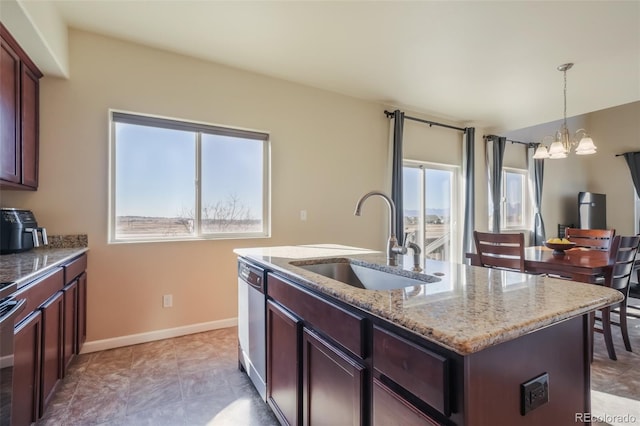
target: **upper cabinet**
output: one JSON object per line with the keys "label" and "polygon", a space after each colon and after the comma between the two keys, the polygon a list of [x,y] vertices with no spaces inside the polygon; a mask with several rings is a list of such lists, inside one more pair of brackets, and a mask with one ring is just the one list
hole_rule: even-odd
{"label": "upper cabinet", "polygon": [[8,189],[36,190],[38,185],[38,147],[39,109],[39,80],[43,75],[22,49],[4,26],[0,22],[0,166],[0,188]]}

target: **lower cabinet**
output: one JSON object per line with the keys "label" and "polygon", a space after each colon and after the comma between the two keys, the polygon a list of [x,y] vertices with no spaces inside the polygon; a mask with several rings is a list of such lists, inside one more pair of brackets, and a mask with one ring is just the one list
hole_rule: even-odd
{"label": "lower cabinet", "polygon": [[386,386],[374,377],[373,381],[372,426],[404,425],[425,426],[437,426],[438,423],[416,408],[409,402]]}
{"label": "lower cabinet", "polygon": [[305,327],[303,334],[303,422],[304,426],[319,425],[350,425],[357,426],[362,424],[364,408],[363,404],[365,368],[349,356],[332,344]]}
{"label": "lower cabinet", "polygon": [[42,368],[40,410],[40,414],[44,413],[50,399],[53,394],[59,379],[62,379],[63,353],[64,315],[64,293],[60,290],[44,304],[41,309],[42,313],[42,327],[43,331],[42,340]]}
{"label": "lower cabinet", "polygon": [[14,372],[12,398],[12,426],[29,425],[42,417],[60,381],[66,375],[66,369],[74,354],[78,354],[86,336],[86,309],[87,277],[85,272],[87,255],[84,254],[25,285],[18,292],[18,298],[24,298],[26,302],[26,309],[18,318],[14,330]]}
{"label": "lower cabinet", "polygon": [[87,319],[87,273],[83,272],[78,278],[77,310],[77,325],[75,345],[75,353],[79,354],[83,345],[86,341]]}
{"label": "lower cabinet", "polygon": [[64,287],[64,326],[63,335],[64,339],[63,352],[63,375],[65,375],[69,364],[76,352],[78,336],[78,292],[79,287],[78,280],[74,280],[69,284]]}
{"label": "lower cabinet", "polygon": [[267,321],[267,401],[282,424],[289,425],[298,425],[300,416],[300,371],[299,342],[302,324],[300,320],[274,302],[268,300],[266,309]]}
{"label": "lower cabinet", "polygon": [[16,425],[28,425],[38,420],[40,387],[42,328],[42,315],[40,310],[36,310],[18,324],[14,330],[14,359],[12,405],[12,423]]}

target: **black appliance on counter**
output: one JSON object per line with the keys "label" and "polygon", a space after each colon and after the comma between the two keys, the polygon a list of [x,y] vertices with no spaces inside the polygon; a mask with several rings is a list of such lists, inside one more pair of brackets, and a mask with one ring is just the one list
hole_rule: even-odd
{"label": "black appliance on counter", "polygon": [[25,210],[13,208],[0,208],[0,254],[7,254],[23,252],[40,246],[48,244],[46,229],[38,226],[37,222],[33,213],[29,210]]}
{"label": "black appliance on counter", "polygon": [[0,283],[0,426],[12,426],[11,415],[13,384],[14,342],[14,323],[16,318],[24,309],[26,305],[26,299],[17,300],[15,293],[18,286],[14,283],[9,282],[7,283]]}

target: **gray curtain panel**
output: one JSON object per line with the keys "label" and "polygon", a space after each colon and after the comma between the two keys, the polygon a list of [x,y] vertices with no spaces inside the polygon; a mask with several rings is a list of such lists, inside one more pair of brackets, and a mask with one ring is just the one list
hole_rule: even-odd
{"label": "gray curtain panel", "polygon": [[403,139],[404,113],[399,110],[394,110],[394,117],[393,142],[392,195],[392,199],[396,207],[396,227],[395,231],[398,242],[402,246],[404,237],[403,208],[403,148],[402,150]]}
{"label": "gray curtain panel", "polygon": [[529,170],[533,185],[532,190],[533,191],[532,198],[534,206],[534,215],[531,244],[537,246],[543,245],[543,244],[546,239],[545,227],[541,213],[541,207],[543,188],[544,160],[542,159],[534,159],[532,158],[536,148],[535,146],[528,148],[528,156],[527,160],[530,165]]}
{"label": "gray curtain panel", "polygon": [[640,151],[635,152],[631,152],[625,153],[623,155],[629,167],[633,183],[638,197],[640,197]]}
{"label": "gray curtain panel", "polygon": [[493,218],[491,231],[495,233],[500,233],[501,211],[501,195],[502,173],[504,154],[506,143],[506,137],[494,136],[487,140],[486,150],[487,169],[489,185],[489,193],[491,197],[492,213]]}
{"label": "gray curtain panel", "polygon": [[475,210],[475,193],[474,189],[475,185],[475,169],[474,165],[475,161],[475,128],[466,128],[465,132],[464,149],[464,154],[465,166],[464,173],[466,185],[465,190],[465,202],[462,258],[467,264],[471,261],[465,258],[466,253],[473,252],[474,250],[473,232],[475,228],[474,216]]}

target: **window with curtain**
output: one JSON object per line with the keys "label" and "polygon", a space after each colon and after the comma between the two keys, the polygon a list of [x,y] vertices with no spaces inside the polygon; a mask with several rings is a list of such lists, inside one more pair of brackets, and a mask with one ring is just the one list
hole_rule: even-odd
{"label": "window with curtain", "polygon": [[507,168],[503,168],[502,179],[501,200],[501,230],[523,230],[528,229],[530,212],[527,179],[528,174],[526,170]]}
{"label": "window with curtain", "polygon": [[453,166],[405,160],[403,164],[403,228],[410,241],[414,242],[420,246],[426,258],[448,261],[458,261],[457,251],[458,237],[458,181],[459,167]]}

